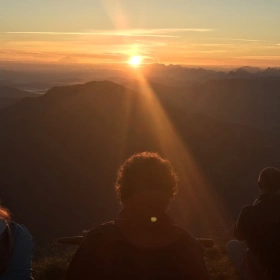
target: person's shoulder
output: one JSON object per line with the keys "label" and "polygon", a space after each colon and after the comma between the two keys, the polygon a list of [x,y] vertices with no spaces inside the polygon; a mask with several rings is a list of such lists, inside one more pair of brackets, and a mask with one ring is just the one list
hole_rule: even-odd
{"label": "person's shoulder", "polygon": [[181,235],[179,240],[179,244],[186,247],[189,250],[198,255],[203,255],[205,251],[205,250],[195,237],[188,231],[184,228],[178,225],[174,225],[178,228],[177,229],[181,231]]}
{"label": "person's shoulder", "polygon": [[15,238],[19,238],[17,237],[23,238],[27,240],[29,240],[33,242],[33,239],[31,234],[27,228],[24,225],[13,222],[12,221],[10,228],[11,226],[11,230],[13,233]]}
{"label": "person's shoulder", "polygon": [[197,242],[197,241],[189,231],[183,227],[177,224],[174,224],[174,226],[178,232],[179,231],[181,234],[181,238],[191,240],[189,241]]}
{"label": "person's shoulder", "polygon": [[255,216],[256,209],[256,205],[251,205],[253,206],[247,206],[243,207],[239,216],[238,219],[236,226],[236,230],[241,229],[243,230],[248,227],[251,223],[253,219],[251,218]]}
{"label": "person's shoulder", "polygon": [[241,225],[239,224],[244,224],[244,223],[246,224],[248,220],[251,220],[252,215],[254,215],[255,210],[256,206],[254,205],[250,206],[247,206],[243,207],[239,215],[238,220],[238,224]]}
{"label": "person's shoulder", "polygon": [[26,226],[25,225],[14,222],[11,222],[11,228],[12,228],[17,231],[22,232],[26,234],[30,234],[30,233]]}
{"label": "person's shoulder", "polygon": [[88,231],[85,235],[82,241],[80,246],[80,250],[90,252],[92,251],[92,248],[94,248],[95,253],[99,252],[99,255],[104,249],[104,245],[107,244],[107,245],[113,243],[116,239],[116,228],[114,222],[108,222],[103,224],[102,224],[95,227]]}
{"label": "person's shoulder", "polygon": [[2,237],[3,233],[4,235],[7,229],[8,224],[7,224],[6,220],[0,218],[0,238],[1,240],[1,235]]}
{"label": "person's shoulder", "polygon": [[252,205],[247,205],[243,207],[241,211],[240,216],[247,216],[252,214],[257,206],[256,204]]}
{"label": "person's shoulder", "polygon": [[107,222],[99,225],[91,229],[87,232],[86,236],[89,236],[99,234],[105,233],[115,230],[116,226],[115,228],[115,222],[113,221],[109,221],[111,222]]}
{"label": "person's shoulder", "polygon": [[93,228],[88,231],[87,232],[84,237],[84,241],[88,241],[92,239],[100,238],[109,234],[115,234],[116,230],[115,222],[114,221],[110,221],[99,225]]}

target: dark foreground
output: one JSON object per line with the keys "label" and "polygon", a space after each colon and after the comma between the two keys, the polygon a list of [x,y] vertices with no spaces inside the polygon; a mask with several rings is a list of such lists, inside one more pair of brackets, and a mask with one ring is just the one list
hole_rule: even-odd
{"label": "dark foreground", "polygon": [[[42,256],[34,261],[34,273],[35,279],[40,280],[64,280],[69,262],[75,249],[73,248],[66,251],[60,253],[56,253],[48,254],[48,256]],[[235,269],[230,262],[225,251],[223,247],[216,247],[206,250],[206,262],[210,277],[210,280],[236,280],[240,279],[237,274]]]}

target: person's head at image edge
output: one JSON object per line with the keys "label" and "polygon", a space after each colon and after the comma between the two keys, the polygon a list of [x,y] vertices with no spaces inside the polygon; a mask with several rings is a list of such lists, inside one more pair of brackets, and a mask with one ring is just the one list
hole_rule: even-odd
{"label": "person's head at image edge", "polygon": [[280,194],[280,170],[274,167],[268,167],[264,169],[263,169],[260,174],[258,180],[258,184],[261,194]]}
{"label": "person's head at image edge", "polygon": [[6,230],[9,225],[11,220],[11,216],[9,210],[1,206],[1,203],[0,205],[0,237],[4,234]]}
{"label": "person's head at image edge", "polygon": [[21,279],[32,280],[32,268],[33,246],[34,246],[32,237],[29,232],[27,228],[22,225],[16,223],[11,220],[11,215],[9,210],[0,205],[0,253],[1,251],[0,260],[0,279]]}

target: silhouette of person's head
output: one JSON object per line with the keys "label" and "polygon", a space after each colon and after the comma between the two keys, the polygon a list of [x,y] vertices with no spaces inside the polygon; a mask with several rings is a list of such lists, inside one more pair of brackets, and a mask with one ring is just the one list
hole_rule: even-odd
{"label": "silhouette of person's head", "polygon": [[[117,193],[121,203],[124,206],[132,201],[134,203],[153,203],[153,199],[156,198],[157,202],[156,203],[161,203],[166,210],[177,192],[177,177],[171,164],[169,161],[162,158],[156,153],[143,152],[139,154],[134,155],[125,161],[118,171],[115,187]],[[159,202],[158,196],[162,201]]]}
{"label": "silhouette of person's head", "polygon": [[275,194],[280,193],[280,171],[277,169],[273,167],[268,167],[264,169],[263,169],[260,174],[259,176],[258,183],[261,193],[270,193]]}

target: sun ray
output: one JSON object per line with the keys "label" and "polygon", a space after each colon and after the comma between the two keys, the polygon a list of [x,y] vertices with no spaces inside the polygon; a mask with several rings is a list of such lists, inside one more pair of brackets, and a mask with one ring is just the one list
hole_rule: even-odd
{"label": "sun ray", "polygon": [[170,160],[175,167],[179,175],[181,188],[181,194],[178,198],[178,203],[180,207],[176,213],[177,217],[186,225],[195,225],[199,224],[201,232],[205,232],[214,227],[222,221],[222,218],[227,219],[228,224],[232,222],[221,200],[214,189],[210,184],[200,168],[191,152],[179,135],[153,90],[139,68],[136,72],[137,78],[137,83],[134,90],[140,92],[139,104],[142,108],[142,119],[145,120],[145,133],[149,134],[154,140],[158,149],[162,155]]}
{"label": "sun ray", "polygon": [[[157,149],[163,156],[171,160],[179,175],[181,183],[181,194],[178,198],[178,202],[179,208],[176,212],[177,218],[185,225],[192,225],[192,222],[199,223],[204,233],[218,224],[219,224],[222,218],[226,218],[229,225],[231,220],[227,210],[213,187],[209,185],[208,181],[203,172],[200,168],[185,141],[180,136],[176,130],[171,120],[164,110],[158,98],[147,81],[139,66],[141,65],[142,57],[135,55],[129,59],[128,64],[136,69],[132,74],[133,78],[138,81],[133,92],[137,92],[141,95],[137,100],[137,106],[142,107],[141,112],[141,117],[144,121],[145,125],[142,131],[154,139]],[[103,0],[102,1],[116,30],[122,30],[129,27],[128,26],[125,14],[119,2],[117,0],[114,6],[110,5],[111,1]],[[127,129],[128,119],[124,133],[124,140],[129,137]],[[128,106],[127,117],[129,118],[131,112],[129,108],[131,105],[129,101],[126,106]]]}

